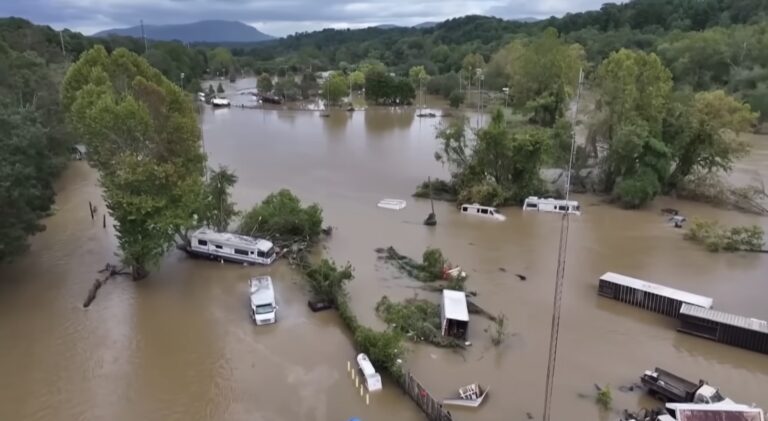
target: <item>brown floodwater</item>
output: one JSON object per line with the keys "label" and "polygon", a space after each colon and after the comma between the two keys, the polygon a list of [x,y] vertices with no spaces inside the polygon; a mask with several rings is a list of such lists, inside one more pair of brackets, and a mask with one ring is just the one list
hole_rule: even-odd
{"label": "brown floodwater", "polygon": [[[80,305],[103,263],[116,261],[114,231],[90,220],[87,201],[92,200],[103,213],[95,172],[79,161],[70,165],[57,184],[56,214],[46,220],[47,230],[31,239],[31,250],[15,263],[0,268],[0,420],[294,420],[345,421],[356,415],[363,421],[424,419],[419,410],[390,383],[366,405],[346,373],[346,362],[355,357],[349,336],[333,312],[310,313],[299,276],[282,263],[267,267],[248,267],[195,260],[173,250],[146,281],[110,280],[87,311]],[[506,314],[510,335],[500,348],[491,345],[488,320],[473,316],[470,323],[470,349],[460,352],[410,344],[406,364],[435,396],[449,395],[460,385],[478,381],[493,388],[484,406],[473,411],[452,410],[455,420],[523,420],[528,412],[541,419],[560,217],[505,208],[507,222],[478,220],[459,214],[451,204],[435,203],[439,226],[430,229],[420,224],[429,211],[429,201],[410,198],[415,186],[428,176],[446,176],[446,169],[434,160],[436,120],[415,118],[413,109],[372,108],[357,112],[333,111],[327,119],[311,111],[206,109],[203,116],[204,143],[211,165],[225,164],[240,176],[233,195],[240,208],[248,208],[272,191],[288,187],[306,201],[321,204],[326,222],[337,228],[321,252],[341,263],[350,261],[357,277],[349,285],[353,308],[363,323],[383,329],[372,308],[383,295],[399,300],[416,295],[435,301],[439,298],[377,259],[374,248],[389,245],[417,258],[427,246],[440,247],[446,256],[469,273],[468,289],[478,293],[475,301],[491,312]],[[712,254],[682,239],[682,232],[666,225],[659,209],[674,206],[686,215],[717,218],[728,223],[757,223],[768,229],[768,219],[661,197],[643,211],[623,211],[593,196],[580,196],[584,214],[572,218],[552,419],[615,419],[618,413],[600,413],[594,403],[594,383],[612,385],[615,409],[655,405],[639,392],[620,392],[617,387],[637,382],[642,371],[659,365],[692,379],[705,378],[736,401],[768,407],[768,356],[677,333],[674,320],[596,296],[597,279],[603,272],[614,271],[713,297],[716,308],[768,320],[768,254]],[[247,316],[246,278],[265,273],[277,280],[278,324],[256,328]],[[768,178],[768,138],[751,136],[756,152],[736,168],[739,176]],[[375,202],[387,197],[407,199],[408,205],[402,212],[378,209]]]}

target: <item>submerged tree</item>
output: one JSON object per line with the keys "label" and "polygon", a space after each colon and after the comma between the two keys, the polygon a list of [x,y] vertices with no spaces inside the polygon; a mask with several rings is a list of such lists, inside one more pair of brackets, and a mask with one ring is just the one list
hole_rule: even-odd
{"label": "submerged tree", "polygon": [[257,82],[257,87],[260,93],[265,94],[270,93],[273,89],[273,84],[271,76],[269,74],[263,73],[258,77]]}
{"label": "submerged tree", "polygon": [[338,104],[344,96],[348,95],[348,84],[344,75],[338,72],[333,72],[322,85],[322,98],[333,104]]}
{"label": "submerged tree", "polygon": [[315,242],[321,233],[322,225],[322,211],[316,203],[303,208],[299,199],[286,188],[267,196],[260,204],[255,206],[243,216],[239,229],[242,234],[249,235],[256,235],[288,241],[295,239],[299,239],[310,242]]}
{"label": "submerged tree", "polygon": [[665,121],[665,133],[675,152],[674,168],[668,181],[669,189],[675,189],[689,176],[695,172],[709,173],[718,171],[729,172],[734,161],[745,156],[749,150],[748,143],[737,136],[748,129],[757,121],[757,115],[751,111],[749,106],[722,91],[698,92],[691,99],[685,99],[671,106]]}
{"label": "submerged tree", "polygon": [[103,47],[97,46],[84,54],[69,70],[62,87],[62,100],[71,125],[88,145],[88,158],[98,171],[107,207],[115,221],[118,240],[125,264],[131,267],[134,280],[147,277],[149,266],[156,263],[175,242],[175,236],[193,226],[203,188],[202,178],[205,159],[200,147],[200,133],[192,104],[183,92],[140,57],[124,49],[117,49],[110,56]]}

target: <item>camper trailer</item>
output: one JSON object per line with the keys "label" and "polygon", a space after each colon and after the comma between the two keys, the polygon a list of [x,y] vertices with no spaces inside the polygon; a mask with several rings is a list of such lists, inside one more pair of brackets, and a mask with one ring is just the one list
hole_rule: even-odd
{"label": "camper trailer", "polygon": [[225,260],[243,263],[269,265],[276,259],[276,253],[274,245],[270,241],[236,234],[214,231],[203,227],[190,236],[190,242],[187,249],[190,253],[219,260]]}
{"label": "camper trailer", "polygon": [[444,289],[443,293],[441,309],[441,315],[442,335],[462,339],[466,339],[468,329],[469,315],[465,293],[462,291]]}
{"label": "camper trailer", "polygon": [[580,216],[580,207],[578,201],[570,201],[547,198],[542,198],[531,196],[526,199],[523,206],[523,211],[538,211],[575,214]]}

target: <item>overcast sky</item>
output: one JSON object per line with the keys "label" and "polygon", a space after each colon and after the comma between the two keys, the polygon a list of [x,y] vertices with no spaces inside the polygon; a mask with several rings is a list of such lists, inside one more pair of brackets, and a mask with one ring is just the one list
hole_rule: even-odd
{"label": "overcast sky", "polygon": [[18,16],[59,29],[66,27],[89,35],[103,29],[137,25],[142,18],[146,24],[184,23],[207,19],[222,19],[243,21],[270,35],[282,36],[301,31],[310,31],[325,28],[357,28],[383,24],[393,24],[407,26],[426,21],[441,21],[449,18],[473,14],[490,15],[505,18],[544,17],[599,8],[605,0],[405,0],[0,0],[0,16]]}

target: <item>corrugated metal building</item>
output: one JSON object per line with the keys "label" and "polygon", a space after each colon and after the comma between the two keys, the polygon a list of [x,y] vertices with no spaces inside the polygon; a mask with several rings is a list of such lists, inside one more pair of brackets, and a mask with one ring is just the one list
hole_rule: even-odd
{"label": "corrugated metal building", "polygon": [[673,317],[677,317],[683,303],[708,309],[712,307],[713,299],[634,278],[609,272],[601,276],[599,281],[598,294],[651,311]]}
{"label": "corrugated metal building", "polygon": [[690,305],[684,304],[680,311],[679,317],[681,324],[679,331],[714,340],[723,343],[763,353],[768,353],[768,322],[760,320]]}

